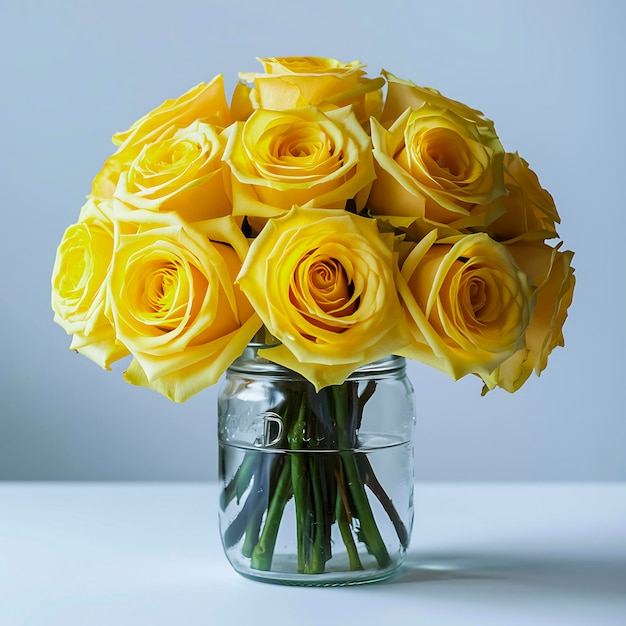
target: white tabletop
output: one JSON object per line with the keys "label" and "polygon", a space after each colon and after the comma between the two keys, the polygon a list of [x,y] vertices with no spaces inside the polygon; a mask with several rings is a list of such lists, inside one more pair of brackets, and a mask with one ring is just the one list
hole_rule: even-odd
{"label": "white tabletop", "polygon": [[0,624],[8,626],[92,626],[229,625],[345,625],[506,626],[568,625],[619,626],[626,625],[626,484],[418,484],[415,491],[416,520],[409,557],[398,576],[386,582],[343,588],[292,588],[249,581],[233,572],[223,556],[217,528],[217,487],[212,484],[0,483]]}

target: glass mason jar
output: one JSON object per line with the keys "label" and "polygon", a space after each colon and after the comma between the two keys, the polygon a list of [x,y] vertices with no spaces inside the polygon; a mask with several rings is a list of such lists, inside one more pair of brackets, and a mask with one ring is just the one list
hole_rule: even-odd
{"label": "glass mason jar", "polygon": [[220,530],[226,556],[235,570],[247,578],[292,585],[338,585],[368,582],[390,577],[398,568],[406,555],[413,522],[413,447],[414,411],[413,388],[406,375],[405,358],[390,356],[358,369],[341,385],[328,387],[316,392],[314,386],[297,373],[259,357],[258,349],[265,346],[251,344],[227,371],[219,392],[218,409],[219,470],[221,483]]}

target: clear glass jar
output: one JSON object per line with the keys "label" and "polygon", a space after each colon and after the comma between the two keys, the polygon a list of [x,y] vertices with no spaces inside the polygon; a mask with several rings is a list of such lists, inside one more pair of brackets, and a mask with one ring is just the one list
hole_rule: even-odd
{"label": "clear glass jar", "polygon": [[219,469],[221,485],[220,530],[226,556],[236,571],[252,579],[295,585],[339,585],[369,582],[389,577],[400,567],[407,550],[413,522],[413,432],[415,419],[413,389],[407,377],[404,358],[391,356],[356,370],[343,385],[328,387],[316,393],[313,385],[294,372],[260,357],[257,351],[260,346],[251,344],[227,371],[219,393],[218,406]]}

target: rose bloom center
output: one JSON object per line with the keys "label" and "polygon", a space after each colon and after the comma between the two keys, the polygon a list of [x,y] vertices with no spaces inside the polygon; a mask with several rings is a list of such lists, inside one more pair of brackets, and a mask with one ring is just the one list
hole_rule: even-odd
{"label": "rose bloom center", "polygon": [[309,254],[298,263],[290,289],[290,300],[294,306],[306,320],[322,329],[338,332],[343,332],[347,328],[343,323],[333,323],[352,314],[358,307],[358,298],[354,298],[354,285],[342,263],[337,259],[330,257],[318,259]]}

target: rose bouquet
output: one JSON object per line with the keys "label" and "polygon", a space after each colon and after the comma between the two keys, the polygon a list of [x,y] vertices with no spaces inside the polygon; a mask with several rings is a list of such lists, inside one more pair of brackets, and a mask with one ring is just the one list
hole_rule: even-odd
{"label": "rose bouquet", "polygon": [[[361,63],[311,57],[261,59],[263,73],[241,73],[229,105],[221,75],[154,109],[112,140],[119,148],[107,159],[76,222],[67,229],[58,248],[52,278],[52,306],[56,320],[72,337],[70,347],[108,370],[112,362],[131,355],[125,379],[181,402],[216,382],[254,339],[263,345],[257,355],[297,373],[314,391],[291,384],[274,408],[287,424],[280,446],[292,451],[308,447],[311,437],[302,436],[332,415],[324,433],[338,449],[358,445],[358,423],[373,389],[354,388],[348,379],[356,369],[392,354],[418,360],[458,379],[471,373],[482,380],[483,393],[498,386],[512,393],[545,368],[552,349],[563,344],[562,329],[574,290],[572,252],[562,250],[555,227],[560,220],[553,200],[522,156],[504,151],[492,122],[476,109],[387,73],[368,78]],[[272,537],[286,502],[293,498],[299,519],[299,569],[321,572],[330,556],[329,527],[339,525],[354,568],[360,567],[354,536],[383,567],[388,558],[360,485],[367,483],[396,523],[394,510],[367,463],[343,453],[321,467],[309,467],[301,454],[281,468],[261,468],[245,457],[225,491],[224,506],[234,499],[252,503],[233,523],[233,543],[245,536],[245,548],[259,569],[271,567]],[[252,491],[269,493],[266,503],[253,511]],[[394,525],[405,549],[408,531],[400,521]],[[319,535],[303,530],[312,518]]]}

